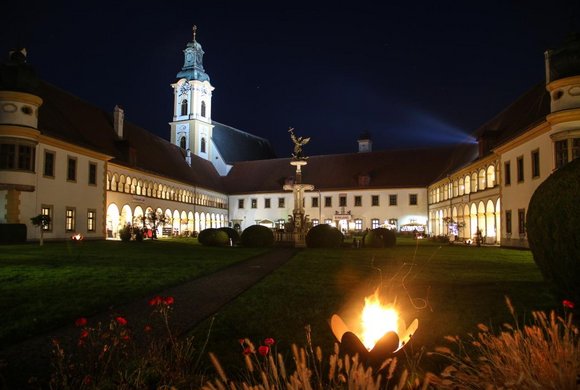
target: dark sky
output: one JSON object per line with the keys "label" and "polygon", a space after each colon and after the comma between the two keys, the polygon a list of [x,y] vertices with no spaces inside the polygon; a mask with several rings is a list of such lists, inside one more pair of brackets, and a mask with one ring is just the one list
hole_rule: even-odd
{"label": "dark sky", "polygon": [[2,54],[17,45],[25,46],[29,53],[28,59],[42,78],[108,111],[118,104],[125,108],[126,119],[168,139],[172,108],[172,82],[183,64],[183,48],[191,39],[191,25],[198,25],[197,39],[205,49],[204,65],[214,87],[212,118],[218,121],[269,139],[280,157],[287,157],[293,148],[287,132],[289,126],[295,127],[297,135],[313,137],[304,150],[307,155],[356,151],[356,139],[365,130],[372,134],[375,150],[439,144],[462,140],[528,89],[544,80],[543,51],[559,45],[571,31],[578,30],[579,1],[445,1],[385,2],[222,1],[216,0],[162,1],[104,0],[96,2],[20,1],[2,10],[0,17],[1,47]]}

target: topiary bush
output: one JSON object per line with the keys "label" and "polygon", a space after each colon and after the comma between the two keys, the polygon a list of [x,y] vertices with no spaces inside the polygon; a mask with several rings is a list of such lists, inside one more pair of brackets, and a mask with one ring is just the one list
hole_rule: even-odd
{"label": "topiary bush", "polygon": [[132,234],[132,229],[129,225],[125,225],[124,227],[119,230],[119,236],[122,242],[128,242],[131,240]]}
{"label": "topiary bush", "polygon": [[240,241],[240,236],[238,232],[234,229],[229,227],[222,227],[218,230],[225,232],[232,241],[232,244],[235,245],[239,243]]}
{"label": "topiary bush", "polygon": [[363,246],[368,247],[378,248],[389,247],[394,247],[396,244],[396,236],[395,231],[384,228],[376,228],[365,233],[363,237]]}
{"label": "topiary bush", "polygon": [[268,247],[273,245],[274,241],[274,235],[270,228],[260,225],[252,225],[245,229],[242,233],[241,238],[241,242],[243,246],[250,247]]}
{"label": "topiary bush", "polygon": [[321,224],[311,228],[306,235],[306,243],[307,247],[312,248],[336,248],[341,246],[344,239],[344,235],[336,228],[327,224]]}
{"label": "topiary bush", "polygon": [[559,298],[568,299],[580,305],[580,263],[579,259],[580,247],[580,235],[578,229],[580,225],[580,159],[576,159],[555,172],[542,183],[534,193],[529,204],[526,224],[529,244],[534,260],[545,279],[553,284]]}
{"label": "topiary bush", "polygon": [[226,232],[218,229],[212,228],[207,229],[203,230],[199,233],[198,237],[198,241],[203,245],[208,246],[225,246],[229,245],[229,237]]}

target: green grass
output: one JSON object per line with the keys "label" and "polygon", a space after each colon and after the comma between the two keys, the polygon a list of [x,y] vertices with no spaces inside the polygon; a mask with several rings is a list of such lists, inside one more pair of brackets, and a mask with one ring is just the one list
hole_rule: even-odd
{"label": "green grass", "polygon": [[[425,241],[399,239],[397,247],[389,249],[324,249],[302,250],[284,266],[247,291],[217,314],[210,332],[211,319],[203,322],[193,332],[200,347],[209,336],[207,351],[214,351],[225,364],[239,362],[240,356],[239,338],[247,337],[258,343],[266,337],[276,338],[279,352],[289,353],[291,343],[305,344],[305,325],[311,325],[313,342],[329,354],[334,342],[328,324],[331,315],[335,312],[347,319],[361,308],[365,296],[370,295],[378,286],[386,299],[395,300],[406,322],[419,317],[419,329],[408,351],[424,346],[429,350],[441,343],[444,335],[465,335],[476,330],[477,323],[482,322],[495,327],[511,319],[504,302],[504,295],[510,297],[519,313],[556,308],[556,304],[528,251],[483,247],[448,246]],[[41,248],[35,245],[0,246],[0,308],[2,315],[0,326],[0,342],[6,343],[34,335],[72,320],[105,309],[110,305],[132,300],[211,272],[260,252],[252,249],[200,247],[193,239],[132,243],[112,242],[50,243]]]}
{"label": "green grass", "polygon": [[79,316],[89,316],[114,304],[121,304],[212,272],[261,252],[261,250],[238,248],[211,248],[200,246],[194,238],[123,243],[118,241],[95,241],[48,243],[41,247],[34,244],[0,246],[0,348],[22,339],[33,336],[72,321]]}
{"label": "green grass", "polygon": [[280,351],[289,352],[291,344],[306,345],[304,326],[311,325],[313,344],[321,346],[326,353],[331,352],[334,341],[328,323],[332,313],[338,313],[346,320],[359,312],[365,298],[380,286],[383,297],[396,302],[407,324],[415,318],[419,319],[419,328],[409,352],[424,345],[428,351],[441,344],[445,335],[464,335],[475,330],[479,322],[497,327],[511,318],[503,297],[508,295],[521,315],[534,310],[555,308],[556,304],[534,263],[530,252],[490,247],[441,246],[427,241],[420,241],[417,248],[414,241],[402,239],[396,248],[375,250],[370,249],[304,250],[282,268],[248,291],[215,316],[213,323],[209,320],[199,325],[193,333],[201,342],[209,335],[208,350],[216,352],[219,358],[227,365],[240,361],[239,338],[247,337],[257,343],[267,337],[275,338]]}

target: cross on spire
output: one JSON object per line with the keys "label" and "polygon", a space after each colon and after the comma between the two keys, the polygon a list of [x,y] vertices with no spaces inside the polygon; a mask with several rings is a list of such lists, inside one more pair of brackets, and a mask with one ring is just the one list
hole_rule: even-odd
{"label": "cross on spire", "polygon": [[193,36],[193,42],[197,41],[196,40],[196,36],[197,26],[195,25],[194,24],[192,28]]}

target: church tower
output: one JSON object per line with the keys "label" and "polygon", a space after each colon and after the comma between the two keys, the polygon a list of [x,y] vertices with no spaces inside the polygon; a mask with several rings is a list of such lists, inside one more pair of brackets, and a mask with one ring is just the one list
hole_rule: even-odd
{"label": "church tower", "polygon": [[546,51],[545,55],[546,69],[546,89],[550,93],[551,105],[551,113],[547,116],[547,120],[550,124],[553,130],[551,137],[554,143],[556,169],[580,156],[580,34],[572,34],[562,46],[556,49]]}
{"label": "church tower", "polygon": [[193,40],[187,44],[184,50],[184,64],[181,70],[177,75],[178,81],[172,84],[174,101],[173,121],[169,123],[171,127],[171,142],[185,150],[188,157],[190,153],[211,161],[214,153],[212,140],[211,102],[213,87],[210,83],[210,79],[203,66],[203,56],[204,52],[201,45],[196,40],[196,26],[193,26]]}

